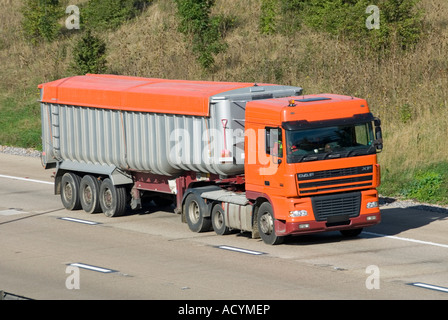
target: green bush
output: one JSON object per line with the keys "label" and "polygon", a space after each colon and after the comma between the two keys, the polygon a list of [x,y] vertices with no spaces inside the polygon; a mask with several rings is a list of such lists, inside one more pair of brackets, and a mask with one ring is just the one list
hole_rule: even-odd
{"label": "green bush", "polygon": [[[299,26],[301,25],[289,17],[294,17],[314,29],[326,32],[344,39],[354,41],[365,47],[370,47],[377,51],[386,51],[395,45],[404,50],[412,47],[418,42],[422,35],[422,12],[416,8],[420,0],[279,0],[283,19]],[[366,10],[369,5],[377,5],[380,11],[380,28],[369,30],[366,26],[366,21],[369,16]]]}
{"label": "green bush", "polygon": [[232,20],[222,16],[211,17],[211,9],[214,4],[215,0],[175,0],[177,7],[177,11],[180,18],[179,31],[191,38],[193,51],[197,56],[199,62],[204,69],[209,69],[214,63],[214,55],[226,50],[226,46],[222,39],[224,29],[228,29],[231,25]]}
{"label": "green bush", "polygon": [[75,73],[79,74],[94,73],[102,73],[106,71],[106,65],[107,61],[106,56],[106,46],[105,42],[101,39],[93,35],[90,29],[88,29],[82,38],[78,42],[74,48],[73,53],[73,58],[72,69]]}
{"label": "green bush", "polygon": [[262,0],[261,8],[260,25],[260,29],[262,33],[267,34],[271,34],[275,32],[276,30],[277,8],[278,6],[278,0]]}
{"label": "green bush", "polygon": [[22,11],[23,17],[22,24],[22,28],[25,38],[32,43],[36,44],[42,40],[51,42],[51,41],[55,40],[60,31],[61,27],[58,22],[58,19],[63,16],[64,12],[63,9],[58,0],[27,0],[23,2]]}
{"label": "green bush", "polygon": [[81,22],[84,27],[98,30],[115,29],[128,20],[136,17],[152,0],[89,0],[81,10]]}

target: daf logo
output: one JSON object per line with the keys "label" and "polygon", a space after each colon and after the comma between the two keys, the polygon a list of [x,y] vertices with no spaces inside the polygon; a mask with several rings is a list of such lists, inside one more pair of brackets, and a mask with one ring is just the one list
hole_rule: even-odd
{"label": "daf logo", "polygon": [[302,179],[305,178],[310,178],[314,176],[314,172],[309,172],[311,173],[306,173],[298,174],[298,178]]}

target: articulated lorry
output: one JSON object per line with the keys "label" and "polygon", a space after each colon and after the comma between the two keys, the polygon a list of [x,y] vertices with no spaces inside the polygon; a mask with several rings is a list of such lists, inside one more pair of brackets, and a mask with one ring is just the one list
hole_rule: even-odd
{"label": "articulated lorry", "polygon": [[261,238],[267,244],[280,244],[285,236],[338,230],[345,235],[356,236],[364,228],[380,222],[377,187],[380,183],[380,168],[377,162],[377,154],[382,148],[380,120],[373,116],[365,100],[357,98],[332,94],[303,95],[301,87],[250,83],[170,80],[109,75],[88,74],[61,79],[39,85],[42,127],[42,163],[44,168],[53,170],[55,182],[54,193],[60,195],[64,207],[69,210],[82,209],[89,213],[101,212],[110,217],[122,216],[129,209],[139,209],[145,201],[152,200],[157,204],[174,203],[175,210],[194,232],[213,230],[221,236],[234,229],[252,233],[252,238]]}

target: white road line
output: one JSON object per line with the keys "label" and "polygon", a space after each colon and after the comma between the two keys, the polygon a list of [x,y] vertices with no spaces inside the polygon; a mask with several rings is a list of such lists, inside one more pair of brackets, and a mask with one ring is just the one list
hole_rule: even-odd
{"label": "white road line", "polygon": [[381,234],[369,232],[363,232],[363,234],[365,234],[370,235],[378,237],[382,237],[399,240],[416,243],[420,244],[436,246],[444,248],[448,248],[448,245],[444,244],[442,244],[426,241],[418,240],[416,239],[406,238]]}
{"label": "white road line", "polygon": [[248,254],[257,255],[262,255],[266,253],[255,251],[249,250],[241,248],[233,247],[222,245],[223,246],[218,246],[218,248],[226,250],[234,251]]}
{"label": "white road line", "polygon": [[100,223],[92,221],[85,220],[73,218],[67,217],[62,217],[58,219],[74,222],[85,224],[91,225],[95,225],[100,224]]}
{"label": "white road line", "polygon": [[448,293],[448,288],[424,283],[420,283],[416,282],[418,283],[410,283],[410,285],[411,285],[428,289],[439,291],[443,292]]}
{"label": "white road line", "polygon": [[77,267],[84,269],[87,269],[93,271],[104,273],[111,273],[116,272],[116,271],[109,269],[99,267],[85,264],[83,263],[73,263],[68,265],[72,266]]}
{"label": "white road line", "polygon": [[19,177],[5,175],[1,175],[0,173],[0,178],[3,178],[17,180],[31,182],[45,184],[54,185],[54,183],[53,182],[49,182],[45,181],[32,179]]}

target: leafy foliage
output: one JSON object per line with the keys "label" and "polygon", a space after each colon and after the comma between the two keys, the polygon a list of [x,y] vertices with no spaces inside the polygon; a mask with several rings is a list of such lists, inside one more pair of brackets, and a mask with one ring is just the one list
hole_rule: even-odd
{"label": "leafy foliage", "polygon": [[136,17],[152,0],[90,0],[82,9],[81,20],[84,27],[100,30],[113,29],[118,27],[126,21]]}
{"label": "leafy foliage", "polygon": [[209,69],[214,63],[214,59],[213,55],[221,52],[225,50],[226,46],[222,39],[223,29],[230,27],[231,20],[222,16],[211,17],[211,9],[214,4],[215,0],[175,0],[177,7],[180,20],[179,31],[191,38],[193,52],[195,52],[201,65],[205,69]]}
{"label": "leafy foliage", "polygon": [[276,23],[277,15],[277,9],[278,1],[276,0],[262,0],[261,8],[260,25],[260,31],[263,33],[267,34],[271,34],[275,32],[276,31],[276,27],[277,21]]}
{"label": "leafy foliage", "polygon": [[420,201],[429,202],[438,201],[442,199],[441,195],[441,191],[443,183],[444,183],[443,174],[434,170],[429,170],[425,171],[421,171],[417,172],[413,181],[403,190],[403,194],[407,197],[416,199]]}
{"label": "leafy foliage", "polygon": [[58,23],[58,19],[64,14],[63,9],[58,0],[25,0],[22,9],[23,18],[22,23],[22,28],[25,36],[32,44],[36,44],[43,40],[50,42],[55,40],[60,31],[60,26]]}
{"label": "leafy foliage", "polygon": [[[422,20],[422,13],[416,8],[420,0],[276,0],[280,2],[281,14],[291,23],[299,27],[298,19],[307,25],[319,31],[323,31],[347,40],[351,40],[363,46],[379,51],[388,51],[394,44],[403,50],[413,47],[421,38],[423,29]],[[366,26],[366,20],[370,15],[365,11],[369,5],[377,5],[380,11],[380,28],[369,30]],[[273,1],[265,0],[262,2],[269,3]],[[266,32],[262,25],[261,32]],[[273,20],[270,14],[269,21]]]}
{"label": "leafy foliage", "polygon": [[92,34],[90,28],[79,41],[74,48],[73,53],[73,60],[72,67],[73,71],[79,74],[94,73],[101,73],[105,72],[107,59],[106,58],[106,46],[105,42],[101,39]]}

